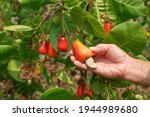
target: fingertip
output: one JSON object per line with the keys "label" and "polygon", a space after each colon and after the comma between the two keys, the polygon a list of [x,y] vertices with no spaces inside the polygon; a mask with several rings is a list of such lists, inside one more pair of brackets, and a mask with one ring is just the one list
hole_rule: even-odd
{"label": "fingertip", "polygon": [[74,56],[71,56],[70,58],[73,63],[75,60],[76,60]]}
{"label": "fingertip", "polygon": [[70,51],[70,55],[73,55],[73,51],[71,49]]}
{"label": "fingertip", "polygon": [[90,47],[90,48],[94,53],[97,49],[95,47]]}
{"label": "fingertip", "polygon": [[88,47],[92,50],[95,48],[93,47]]}

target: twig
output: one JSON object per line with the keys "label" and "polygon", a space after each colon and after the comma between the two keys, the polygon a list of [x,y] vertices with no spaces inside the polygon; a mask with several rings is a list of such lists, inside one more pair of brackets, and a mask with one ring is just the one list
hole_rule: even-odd
{"label": "twig", "polygon": [[47,13],[43,18],[37,27],[37,28],[31,36],[30,39],[32,40],[35,36],[37,32],[40,28],[49,15],[51,12],[51,11]]}

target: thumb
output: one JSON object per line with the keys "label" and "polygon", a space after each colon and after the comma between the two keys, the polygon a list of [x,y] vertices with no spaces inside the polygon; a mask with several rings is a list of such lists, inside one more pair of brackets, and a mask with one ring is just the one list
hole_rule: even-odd
{"label": "thumb", "polygon": [[97,55],[103,56],[104,55],[105,55],[110,47],[109,44],[100,44],[94,47],[90,47],[90,48],[94,54],[95,53]]}

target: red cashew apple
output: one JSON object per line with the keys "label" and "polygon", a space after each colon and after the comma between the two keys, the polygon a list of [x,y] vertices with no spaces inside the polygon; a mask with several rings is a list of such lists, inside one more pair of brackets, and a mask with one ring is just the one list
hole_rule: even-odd
{"label": "red cashew apple", "polygon": [[112,23],[110,22],[105,22],[103,26],[104,29],[106,33],[109,33],[110,31],[113,27]]}
{"label": "red cashew apple", "polygon": [[92,91],[87,85],[86,87],[86,91],[88,96],[91,97],[92,95]]}
{"label": "red cashew apple", "polygon": [[83,83],[81,83],[78,85],[77,92],[77,96],[81,98],[83,98],[84,94],[84,87]]}
{"label": "red cashew apple", "polygon": [[68,43],[67,39],[63,36],[59,36],[58,39],[57,47],[59,51],[64,52],[66,52],[68,49]]}
{"label": "red cashew apple", "polygon": [[57,53],[53,47],[52,46],[50,42],[48,42],[47,46],[48,50],[47,53],[49,57],[53,57],[53,58],[57,57],[58,54]]}
{"label": "red cashew apple", "polygon": [[44,42],[41,42],[41,44],[39,48],[38,49],[38,53],[41,54],[46,54],[47,52],[47,46],[46,41],[42,41]]}

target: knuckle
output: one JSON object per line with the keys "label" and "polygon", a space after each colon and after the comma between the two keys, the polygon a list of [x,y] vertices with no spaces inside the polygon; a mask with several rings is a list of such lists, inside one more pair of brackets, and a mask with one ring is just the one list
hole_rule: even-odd
{"label": "knuckle", "polygon": [[115,44],[110,44],[110,47],[116,48],[118,46]]}

